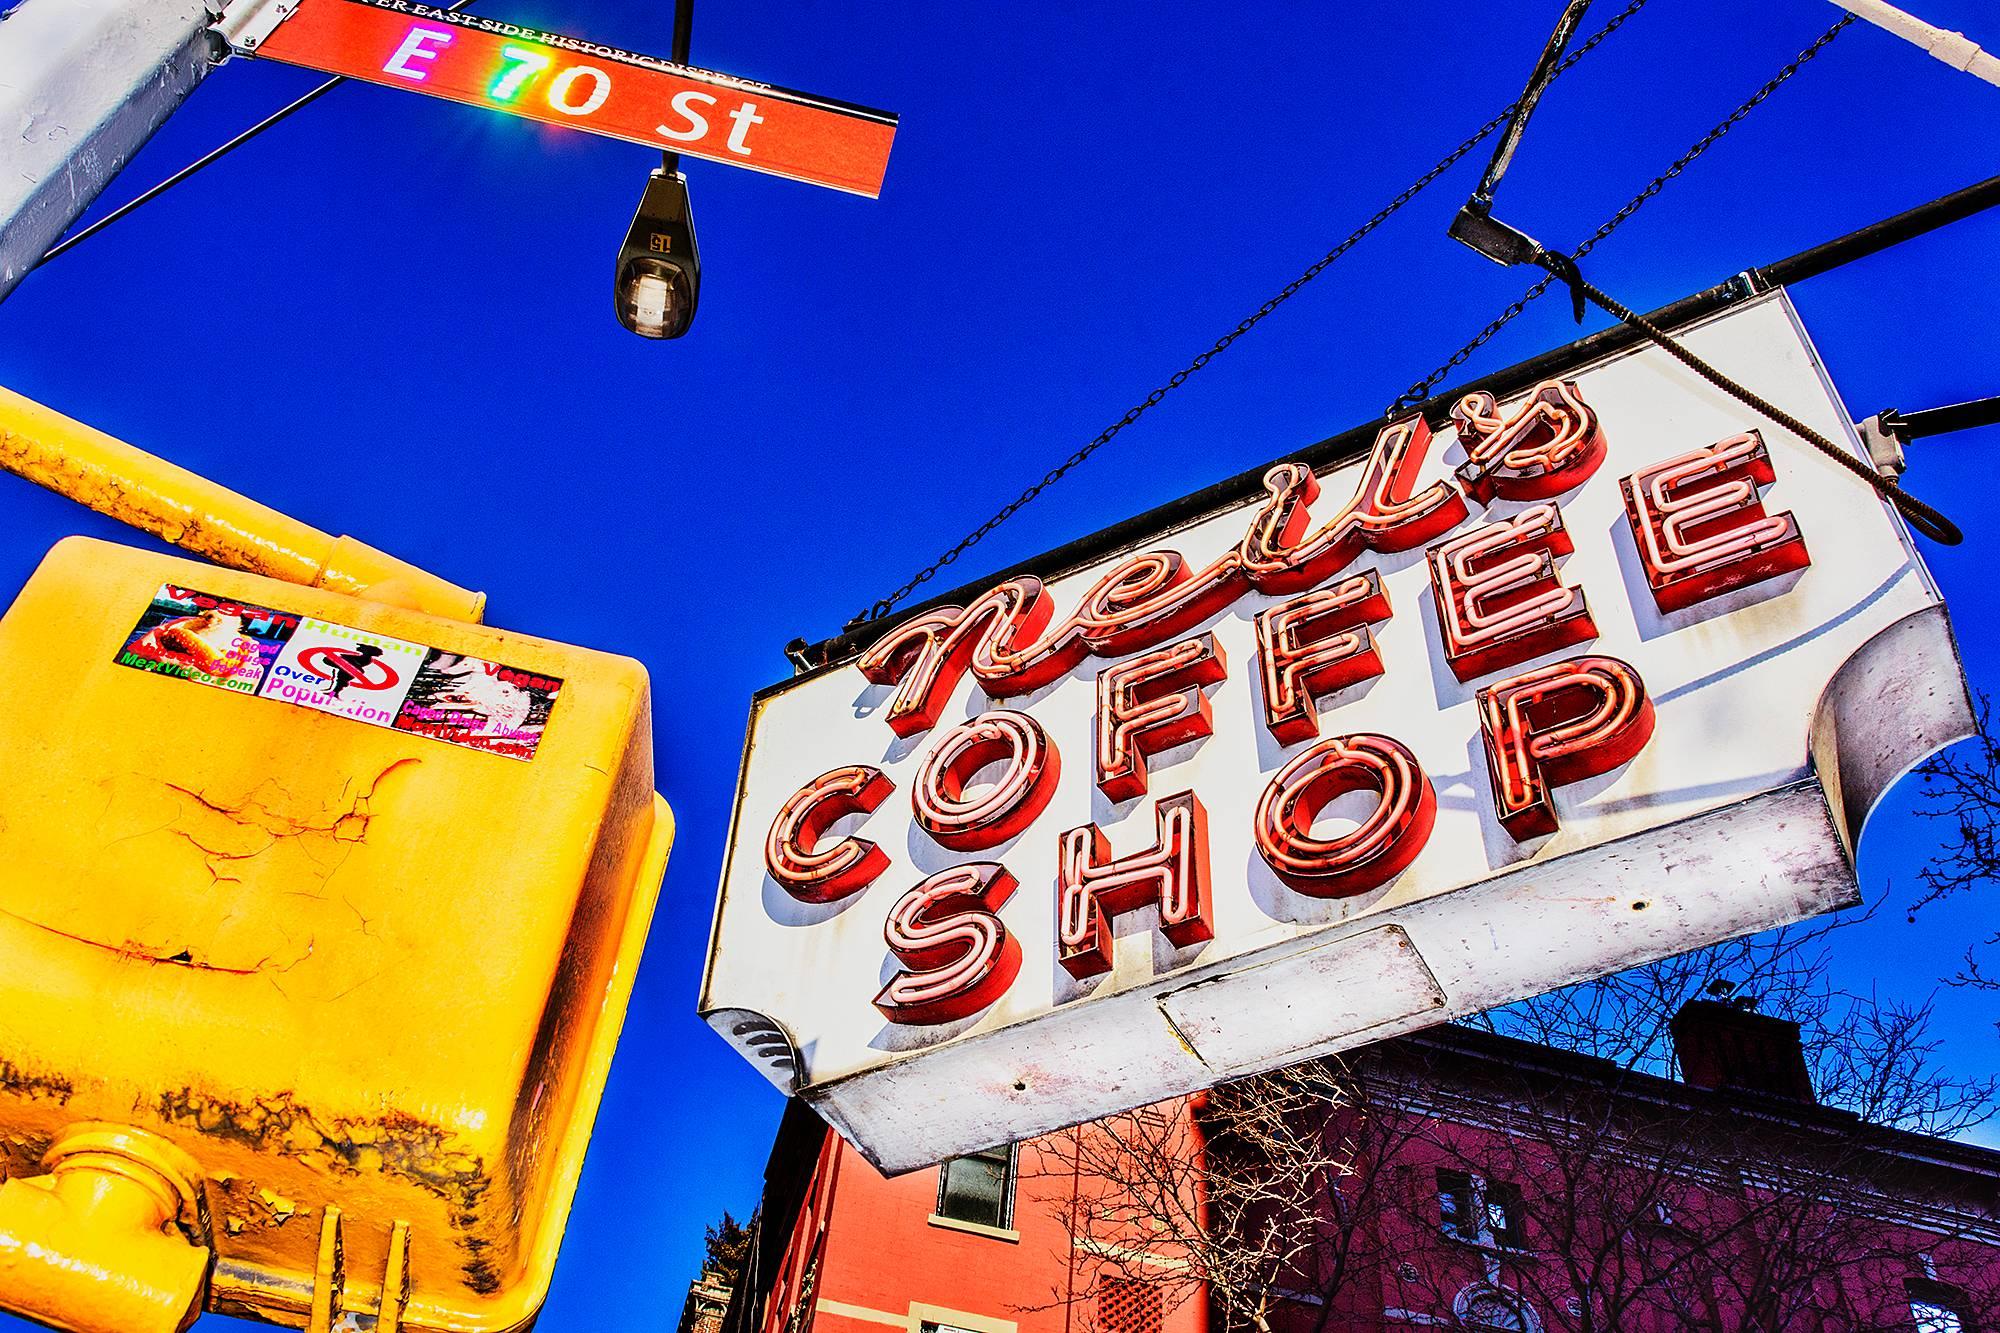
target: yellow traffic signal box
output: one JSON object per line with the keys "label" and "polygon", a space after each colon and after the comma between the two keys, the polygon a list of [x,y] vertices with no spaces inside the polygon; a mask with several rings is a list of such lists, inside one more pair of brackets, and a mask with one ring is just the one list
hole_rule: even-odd
{"label": "yellow traffic signal box", "polygon": [[56,546],[0,621],[0,1175],[0,1292],[7,1306],[61,1327],[139,1333],[181,1327],[200,1308],[319,1328],[495,1330],[523,1327],[541,1307],[671,841],[671,815],[653,790],[647,675],[633,660],[164,555],[73,537]]}

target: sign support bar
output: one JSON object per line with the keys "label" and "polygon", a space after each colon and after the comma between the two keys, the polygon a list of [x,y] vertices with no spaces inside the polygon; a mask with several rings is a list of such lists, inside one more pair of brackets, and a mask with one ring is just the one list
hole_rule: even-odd
{"label": "sign support bar", "polygon": [[211,65],[210,25],[214,16],[205,0],[27,0],[6,19],[6,41],[0,44],[0,124],[23,127],[5,142],[10,169],[0,181],[0,300],[4,299],[203,78]]}

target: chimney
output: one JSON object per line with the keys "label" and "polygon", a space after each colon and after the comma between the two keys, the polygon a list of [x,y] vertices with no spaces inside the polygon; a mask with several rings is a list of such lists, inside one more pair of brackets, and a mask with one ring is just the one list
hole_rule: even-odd
{"label": "chimney", "polygon": [[1671,1021],[1671,1031],[1683,1080],[1692,1087],[1748,1092],[1808,1102],[1817,1101],[1803,1053],[1798,1024],[1715,1001],[1695,999],[1684,1004]]}

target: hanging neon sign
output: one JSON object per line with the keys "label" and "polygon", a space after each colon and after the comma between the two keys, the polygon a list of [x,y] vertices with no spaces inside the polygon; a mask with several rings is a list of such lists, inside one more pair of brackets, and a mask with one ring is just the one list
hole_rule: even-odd
{"label": "hanging neon sign", "polygon": [[[1440,483],[1410,498],[1433,439],[1418,416],[1382,428],[1356,495],[1314,536],[1300,539],[1309,472],[1288,464],[1272,469],[1243,543],[1196,573],[1174,552],[1148,552],[1111,568],[1058,625],[1040,580],[1013,578],[966,607],[944,607],[887,632],[859,661],[863,676],[894,689],[884,716],[898,735],[911,738],[935,726],[937,705],[969,671],[989,697],[1011,697],[1088,658],[1144,649],[1097,671],[1096,786],[1115,802],[1148,792],[1146,756],[1213,734],[1205,686],[1224,680],[1228,666],[1212,634],[1152,646],[1256,587],[1290,588],[1304,567],[1335,578],[1364,551],[1411,548],[1468,506]],[[1256,849],[1280,880],[1300,893],[1339,898],[1381,887],[1415,859],[1432,829],[1435,794],[1413,755],[1391,737],[1358,734],[1325,740],[1278,771],[1259,798]],[[1602,774],[1632,759],[1651,735],[1654,714],[1637,670],[1610,658],[1582,656],[1509,677],[1480,689],[1480,716],[1497,822],[1517,841],[1554,834],[1559,825],[1550,789]],[[1448,666],[1464,682],[1597,637],[1582,591],[1561,582],[1555,560],[1573,551],[1557,505],[1544,498],[1510,517],[1431,545],[1426,554]],[[1649,582],[1674,578],[1676,610],[1809,564],[1791,515],[1764,516],[1756,491],[1775,480],[1766,455],[1734,439],[1621,481]],[[1095,825],[1063,834],[1060,961],[1078,977],[1110,970],[1109,917],[1158,906],[1163,933],[1177,945],[1207,938],[1202,886],[1210,878],[1200,803],[1185,791],[1160,799],[1161,843],[1136,860],[1111,861]],[[931,755],[915,797],[915,822],[944,848],[988,849],[1023,832],[1043,806],[1060,753],[1031,717],[999,710],[957,727]],[[1557,496],[1586,482],[1605,454],[1597,419],[1573,383],[1541,384],[1511,417],[1498,414],[1490,397],[1472,394],[1454,410],[1471,462],[1458,474],[1470,498]],[[1323,687],[1379,671],[1379,658],[1362,658],[1357,626],[1305,670],[1284,630],[1354,608],[1381,621],[1390,615],[1378,581],[1365,572],[1336,585],[1323,606],[1306,599],[1276,610],[1284,627],[1260,634],[1260,672],[1284,720],[1272,728],[1293,740],[1320,729],[1299,695],[1300,676],[1319,675]],[[824,814],[851,813],[841,770],[806,783],[771,828],[769,871],[782,884],[814,857],[859,867],[838,882],[851,894],[890,869],[890,861],[850,839],[827,851],[797,840],[799,802],[836,801]],[[1380,799],[1357,829],[1338,838],[1314,837],[1314,820],[1333,797],[1366,789]],[[1009,769],[974,802],[963,795],[974,770],[1003,757]],[[995,917],[984,948],[991,954],[1008,938]],[[1698,522],[1710,523],[1699,543],[1684,535]],[[906,1006],[896,1022],[928,1021]],[[956,957],[938,965],[942,973],[966,966]]]}
{"label": "hanging neon sign", "polygon": [[[1505,400],[1466,394],[1436,426],[1416,415],[1380,426],[1365,457],[1324,471],[1288,460],[1243,480],[1236,499],[1153,540],[1051,576],[1015,575],[889,626],[846,659],[766,693],[757,706],[702,1007],[716,1027],[885,1165],[907,1166],[1088,1118],[1375,1034],[1405,1029],[1851,900],[1851,841],[1881,785],[1965,724],[1964,698],[1938,600],[1893,516],[1817,455],[1772,452],[1731,401],[1707,396],[1662,354],[1648,351],[1525,386]],[[1779,297],[1731,315],[1713,336],[1839,433],[1847,429]]]}

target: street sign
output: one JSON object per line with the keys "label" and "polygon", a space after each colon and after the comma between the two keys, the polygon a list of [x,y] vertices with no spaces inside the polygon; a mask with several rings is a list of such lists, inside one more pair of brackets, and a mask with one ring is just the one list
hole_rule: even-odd
{"label": "street sign", "polygon": [[401,0],[283,0],[264,14],[278,16],[275,28],[259,32],[269,18],[224,24],[240,51],[303,66],[872,197],[879,195],[897,122],[894,115],[505,22]]}
{"label": "street sign", "polygon": [[[1969,704],[1942,603],[1899,521],[1855,478],[1650,347],[1499,380],[1436,421],[1411,416],[1244,477],[887,626],[755,700],[701,1005],[708,1021],[783,1090],[801,1095],[879,1166],[905,1169],[1426,1025],[1856,901],[1852,849],[1875,799],[1915,761],[1971,731]],[[1689,344],[1834,439],[1859,447],[1782,290],[1687,329]]]}

